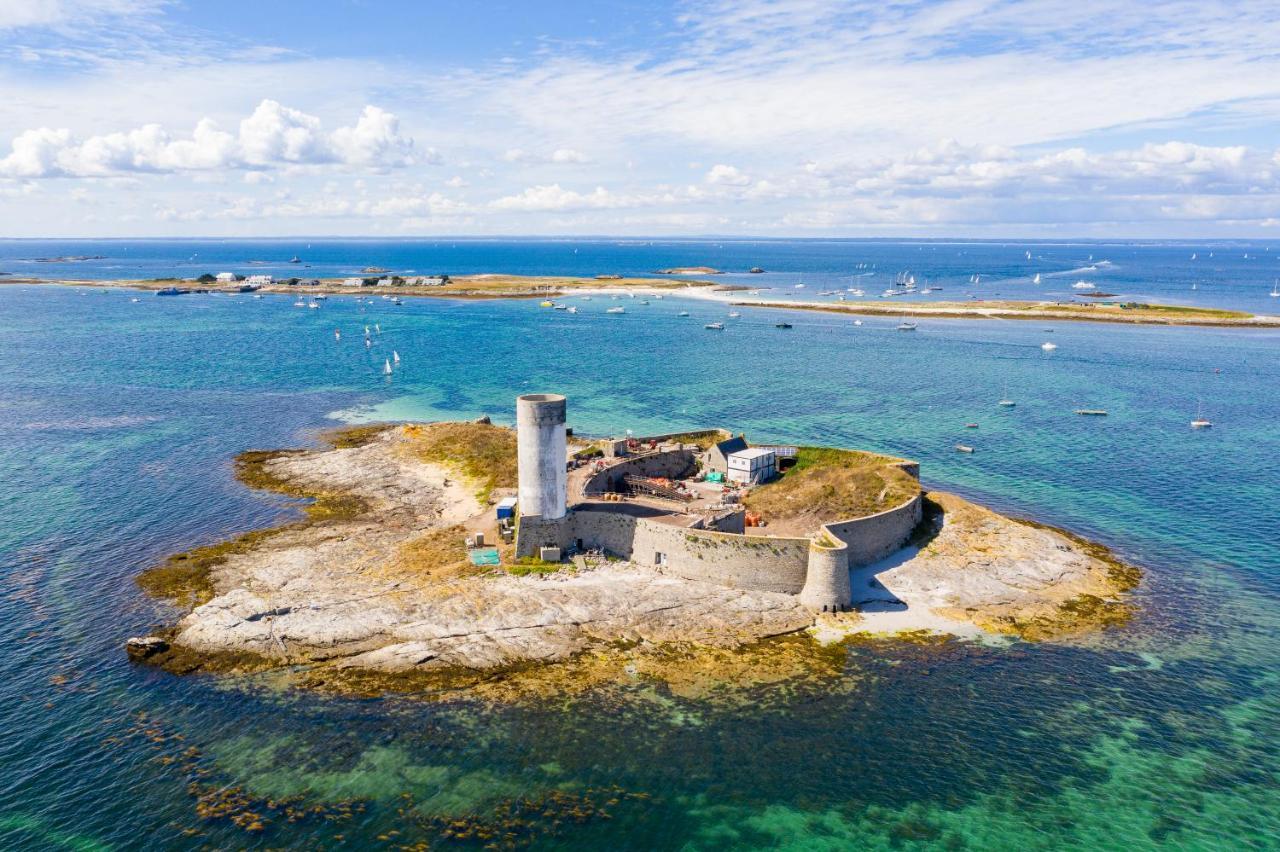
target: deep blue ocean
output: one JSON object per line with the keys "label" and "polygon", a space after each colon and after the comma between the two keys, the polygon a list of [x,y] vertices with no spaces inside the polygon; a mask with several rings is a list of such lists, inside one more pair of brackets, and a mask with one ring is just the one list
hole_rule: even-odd
{"label": "deep blue ocean", "polygon": [[[556,820],[531,813],[518,842],[555,849],[1280,849],[1280,331],[925,319],[908,335],[893,320],[754,309],[727,321],[725,305],[669,297],[610,316],[599,296],[572,315],[527,301],[329,300],[321,310],[297,310],[288,296],[200,295],[166,298],[128,290],[18,283],[0,287],[0,818],[0,848],[142,849],[483,847],[442,837],[441,819],[488,818],[510,797],[626,790],[607,817]],[[587,434],[724,426],[763,440],[869,448],[919,459],[926,484],[1097,538],[1146,570],[1130,625],[1077,643],[922,647],[890,641],[849,650],[846,687],[826,693],[764,686],[752,707],[650,693],[498,708],[397,697],[363,701],[278,690],[259,679],[181,678],[128,663],[121,642],[174,616],[138,590],[132,578],[169,554],[296,515],[294,501],[248,490],[233,479],[231,461],[243,449],[314,445],[317,430],[346,421],[491,417],[509,423],[519,392],[567,393],[572,427]],[[1084,279],[1125,297],[1280,313],[1269,292],[1280,271],[1280,243],[1002,243],[839,241],[18,241],[0,242],[0,272],[51,279],[163,277],[225,270],[332,275],[372,265],[403,272],[644,273],[668,266],[712,265],[758,287],[828,289],[873,270],[876,294],[900,271],[931,279],[951,298],[980,274],[982,297],[1037,295]],[[292,823],[274,814],[261,833],[196,812],[196,793],[211,786],[256,800],[296,797],[311,813]],[[376,321],[384,332],[366,352],[361,329]],[[403,361],[391,378],[380,371],[392,348]],[[1107,408],[1108,418],[1074,417],[1078,407]],[[1215,424],[1207,431],[1188,428],[1198,409]],[[36,260],[70,255],[103,257],[60,264]],[[729,324],[724,334],[701,330],[712,319]]]}

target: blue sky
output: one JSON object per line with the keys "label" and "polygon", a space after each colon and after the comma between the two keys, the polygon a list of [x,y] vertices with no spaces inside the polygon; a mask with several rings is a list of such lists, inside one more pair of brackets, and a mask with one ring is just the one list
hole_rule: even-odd
{"label": "blue sky", "polygon": [[689,0],[685,2],[455,2],[219,0],[0,0],[0,236],[565,234],[827,236],[1279,236],[1280,221],[1280,4],[1267,0],[1133,3],[1129,0]]}

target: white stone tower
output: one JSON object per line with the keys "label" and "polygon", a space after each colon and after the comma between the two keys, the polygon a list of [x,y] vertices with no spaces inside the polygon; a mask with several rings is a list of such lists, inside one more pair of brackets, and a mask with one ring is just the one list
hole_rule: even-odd
{"label": "white stone tower", "polygon": [[567,501],[566,397],[556,394],[527,394],[517,397],[518,478],[519,510],[522,516],[537,516],[548,521],[565,517]]}

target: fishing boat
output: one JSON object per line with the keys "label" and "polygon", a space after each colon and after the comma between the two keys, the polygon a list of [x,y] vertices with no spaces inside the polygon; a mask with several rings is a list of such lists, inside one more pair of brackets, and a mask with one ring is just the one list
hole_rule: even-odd
{"label": "fishing boat", "polygon": [[975,451],[973,447],[961,444],[956,444],[955,447],[956,451],[963,453],[971,454]]}
{"label": "fishing boat", "polygon": [[1202,404],[1198,400],[1197,407],[1197,415],[1190,423],[1191,428],[1196,429],[1209,428],[1213,425],[1211,421],[1203,417],[1202,408]]}
{"label": "fishing boat", "polygon": [[704,326],[705,329],[710,330],[724,330],[725,327],[723,323],[717,322],[709,323]]}
{"label": "fishing boat", "polygon": [[1074,413],[1083,416],[1096,416],[1094,417],[1108,416],[1108,411],[1101,409],[1075,409]]}
{"label": "fishing boat", "polygon": [[1041,349],[1045,351],[1052,351],[1058,349],[1057,345],[1051,342],[1046,342],[1041,345]]}
{"label": "fishing boat", "polygon": [[393,369],[389,360],[384,360],[384,366],[383,371],[384,375],[392,375]]}
{"label": "fishing boat", "polygon": [[789,329],[793,328],[793,324],[786,322],[780,322],[775,324],[775,328],[784,329]]}
{"label": "fishing boat", "polygon": [[606,310],[606,313],[611,314],[621,314],[625,313],[625,308],[620,306],[614,306],[616,307],[611,307]]}

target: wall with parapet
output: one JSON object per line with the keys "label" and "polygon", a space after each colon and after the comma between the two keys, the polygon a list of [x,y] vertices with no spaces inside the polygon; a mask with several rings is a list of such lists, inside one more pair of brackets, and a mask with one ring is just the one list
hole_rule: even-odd
{"label": "wall with parapet", "polygon": [[851,567],[861,567],[883,559],[902,547],[922,519],[923,497],[918,494],[904,504],[871,516],[826,524],[823,528],[832,536],[848,546],[848,562]]}
{"label": "wall with parapet", "polygon": [[608,491],[621,490],[626,475],[634,475],[655,478],[678,478],[688,473],[694,464],[694,454],[692,450],[668,450],[641,456],[629,457],[590,476],[584,484],[584,493],[589,494],[600,494]]}

